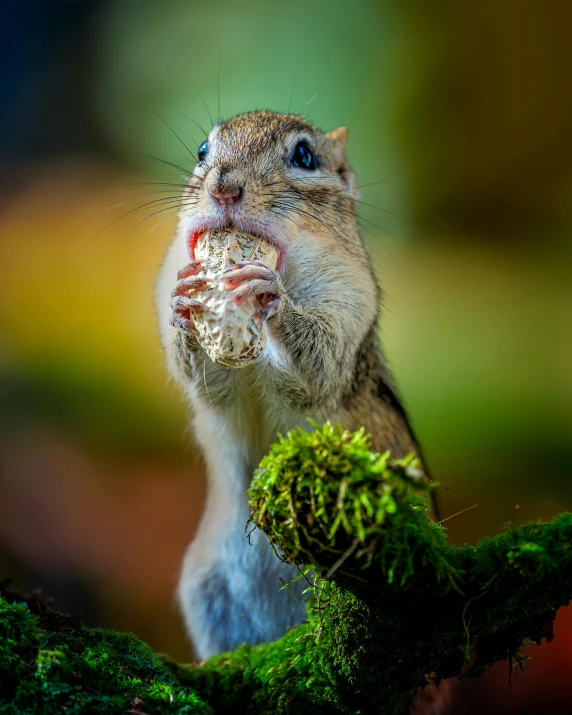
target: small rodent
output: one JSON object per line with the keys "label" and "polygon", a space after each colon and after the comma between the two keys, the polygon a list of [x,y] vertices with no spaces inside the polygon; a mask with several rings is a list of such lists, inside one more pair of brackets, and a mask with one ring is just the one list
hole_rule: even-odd
{"label": "small rodent", "polygon": [[[160,327],[171,374],[181,384],[192,405],[194,433],[205,457],[208,473],[208,496],[203,518],[184,559],[178,590],[179,601],[197,655],[202,659],[242,644],[274,640],[305,617],[302,592],[307,584],[302,580],[280,590],[297,572],[277,559],[265,535],[256,529],[248,541],[244,530],[249,515],[246,493],[255,469],[278,435],[297,427],[311,429],[307,420],[339,422],[350,431],[364,426],[376,451],[390,450],[394,457],[420,452],[377,340],[380,290],[358,229],[356,179],[345,158],[346,127],[325,134],[299,116],[257,110],[217,124],[199,149],[198,163],[182,198],[178,229],[160,273],[158,296]],[[209,229],[231,227],[259,235],[278,247],[280,256],[277,271],[255,263],[241,264],[225,282],[231,300],[257,295],[269,338],[261,357],[250,366],[231,370],[212,362],[198,344],[188,307],[200,308],[192,294],[205,286],[196,261],[189,262],[189,238]]]}

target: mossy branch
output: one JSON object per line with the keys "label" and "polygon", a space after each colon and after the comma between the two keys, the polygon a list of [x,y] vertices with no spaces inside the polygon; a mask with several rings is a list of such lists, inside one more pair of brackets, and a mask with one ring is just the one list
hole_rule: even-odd
{"label": "mossy branch", "polygon": [[48,715],[102,713],[111,715],[115,713],[212,715],[212,711],[191,688],[184,688],[149,647],[132,635],[103,629],[85,627],[79,618],[55,611],[33,598],[24,599],[16,594],[5,593],[0,599],[0,713],[8,715]]}
{"label": "mossy branch", "polygon": [[[480,542],[477,547],[454,547],[447,542],[444,529],[428,520],[430,488],[412,458],[393,460],[388,454],[372,455],[364,430],[353,434],[327,424],[313,432],[295,431],[275,444],[256,472],[250,492],[252,520],[266,533],[283,559],[302,567],[312,566],[318,576],[313,619],[277,643],[238,651],[210,661],[194,675],[209,681],[209,694],[215,697],[221,671],[227,679],[236,671],[256,679],[247,686],[250,693],[258,688],[260,703],[249,713],[274,712],[263,705],[272,702],[276,712],[293,712],[282,701],[296,692],[296,703],[309,695],[302,684],[311,682],[314,693],[312,707],[318,711],[405,713],[415,691],[433,672],[435,679],[479,673],[499,659],[517,659],[523,644],[549,637],[557,609],[572,599],[572,515],[562,514],[549,524],[532,523]],[[267,664],[279,662],[281,652],[286,664],[265,676]],[[241,692],[238,682],[224,692]]]}
{"label": "mossy branch", "polygon": [[[282,559],[296,564],[315,585],[308,620],[275,643],[242,647],[197,666],[183,666],[155,656],[132,636],[87,629],[75,622],[70,629],[49,618],[67,618],[46,610],[38,623],[24,607],[0,602],[0,687],[0,712],[62,712],[63,703],[89,703],[90,710],[70,709],[65,712],[124,712],[128,702],[134,712],[235,713],[406,713],[415,689],[427,682],[428,672],[438,679],[482,672],[488,665],[505,658],[517,663],[522,645],[549,637],[557,609],[572,600],[572,514],[562,514],[549,524],[534,522],[480,542],[477,547],[449,545],[442,527],[431,523],[427,515],[430,488],[413,459],[393,460],[388,454],[372,455],[364,432],[350,433],[328,424],[310,433],[298,430],[278,442],[261,464],[250,489],[251,520],[268,535]],[[20,710],[1,710],[18,702]],[[30,705],[39,698],[45,710]]]}

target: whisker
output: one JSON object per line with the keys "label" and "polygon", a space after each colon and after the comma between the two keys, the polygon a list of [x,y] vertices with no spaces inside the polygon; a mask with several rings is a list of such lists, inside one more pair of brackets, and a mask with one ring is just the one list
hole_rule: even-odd
{"label": "whisker", "polygon": [[141,156],[145,157],[163,164],[182,171],[185,176],[191,176],[193,173],[193,171],[186,168],[180,166],[172,162],[148,154],[142,153]]}
{"label": "whisker", "polygon": [[[117,206],[126,204],[130,201],[137,199],[141,197],[146,196],[157,194],[163,194],[167,193],[172,195],[169,197],[161,197],[156,200],[170,198],[176,198],[172,193],[172,189],[161,189],[163,190],[146,191],[129,197],[129,198],[110,207],[108,207],[108,211],[109,210]],[[181,192],[175,196],[182,199],[183,194]],[[188,187],[184,185],[183,189]]]}
{"label": "whisker", "polygon": [[287,113],[290,114],[296,83],[298,72],[299,64],[299,60],[297,60],[294,76],[293,84],[292,87],[289,101]]}
{"label": "whisker", "polygon": [[[169,171],[165,169],[155,167],[145,166],[144,169],[145,173],[150,172],[154,174],[160,174],[177,179],[186,181],[192,176],[199,178],[201,178],[196,175],[182,174],[181,172]],[[158,183],[157,181],[152,183]]]}
{"label": "whisker", "polygon": [[196,85],[193,84],[194,89],[196,90],[204,105],[210,120],[211,125],[214,126],[214,124],[211,113],[205,100],[202,94]]}
{"label": "whisker", "polygon": [[218,66],[217,91],[217,101],[218,123],[222,122],[221,121],[220,100],[220,90],[221,68],[221,54],[219,49]]}
{"label": "whisker", "polygon": [[[123,239],[125,235],[137,227],[145,221],[162,212],[172,210],[171,206],[163,208],[153,212],[144,217],[128,228],[124,230],[121,234],[113,239],[102,256],[99,264],[95,264],[92,271],[92,275],[96,273],[104,259],[109,255],[109,253],[119,240]],[[89,242],[90,244],[108,228],[114,224],[110,224],[110,226],[105,229]],[[173,212],[169,215],[172,216]],[[116,224],[116,221],[112,222]]]}
{"label": "whisker", "polygon": [[[380,231],[388,235],[396,241],[401,242],[401,239],[382,227],[345,207],[336,207],[336,210],[349,216],[356,219],[360,227],[371,235],[374,239],[379,240],[379,238],[366,226],[361,222],[365,222],[370,224]],[[276,204],[281,208],[285,208],[290,210],[294,213],[298,212],[308,216],[316,221],[321,225],[327,229],[330,234],[338,241],[338,237],[334,235],[327,225],[314,213],[310,214],[299,207],[295,200],[285,199],[279,195],[273,197]],[[311,204],[311,208],[315,209],[312,201],[306,197],[302,198]]]}
{"label": "whisker", "polygon": [[[114,225],[124,218],[140,210],[149,206],[154,206],[161,205],[161,203],[165,203],[181,202],[181,196],[169,198],[162,198],[153,200],[139,206],[124,213],[115,219],[89,241],[90,245]],[[167,207],[171,209],[171,206]]]}
{"label": "whisker", "polygon": [[339,241],[338,237],[331,231],[330,227],[319,218],[315,213],[311,213],[300,208],[296,203],[292,202],[293,203],[287,204],[282,203],[282,208],[287,208],[291,210],[295,214],[301,214],[307,216],[318,223],[327,230],[337,243]]}
{"label": "whisker", "polygon": [[[143,186],[167,186],[173,188],[179,188],[184,189],[189,187],[188,183],[180,183],[182,184],[171,182],[126,182],[122,183],[111,184],[114,187],[120,187]],[[196,178],[201,178],[197,176]]]}
{"label": "whisker", "polygon": [[206,139],[208,136],[208,132],[206,132],[202,126],[195,120],[191,117],[187,116],[189,115],[182,114],[181,116],[190,121],[197,126],[202,133],[205,137]]}
{"label": "whisker", "polygon": [[402,221],[408,220],[388,210],[362,201],[357,199],[354,199],[355,202],[361,205],[366,206],[385,213]]}
{"label": "whisker", "polygon": [[337,207],[336,210],[344,212],[348,215],[353,217],[361,221],[365,221],[376,228],[400,243],[402,243],[402,239],[392,233],[386,229],[382,227],[368,219],[348,209],[341,207]]}
{"label": "whisker", "polygon": [[[346,192],[331,186],[325,187],[318,177],[298,177],[296,181],[301,182],[307,181],[317,188],[325,188],[335,196],[341,198],[350,198]],[[360,200],[351,198],[351,200],[355,202],[374,209],[381,211],[401,220],[409,220],[392,212],[382,207],[376,206]],[[294,190],[298,190],[296,186],[283,181],[278,181],[268,185],[269,186],[276,185],[285,183]]]}
{"label": "whisker", "polygon": [[416,169],[411,169],[397,175],[378,181],[358,185],[357,188],[364,188],[370,186],[376,185],[397,179],[401,177],[416,171]]}
{"label": "whisker", "polygon": [[[369,220],[348,208],[339,205],[335,207],[335,211],[341,212],[358,219],[365,221],[384,233],[385,233],[395,240],[400,241],[401,239],[391,233],[391,232]],[[301,192],[297,192],[299,198],[305,201],[313,204],[316,203],[311,197],[306,196]]]}
{"label": "whisker", "polygon": [[181,138],[174,130],[160,115],[155,112],[155,115],[179,141],[182,145],[187,151],[193,159],[197,162],[197,158],[196,157]]}
{"label": "whisker", "polygon": [[[382,207],[376,206],[358,199],[351,199],[352,201],[376,210],[381,211],[398,219],[405,221],[409,219],[407,219],[392,212]],[[299,177],[296,181],[309,181],[314,183],[317,188],[323,188],[323,185],[320,185],[320,179],[312,177]],[[342,198],[349,198],[347,194],[344,191],[328,186],[327,189],[332,192],[334,196]],[[288,184],[291,188],[296,189],[295,185]],[[282,182],[274,182],[278,184]]]}
{"label": "whisker", "polygon": [[153,232],[156,228],[162,224],[178,212],[180,207],[175,207],[175,209],[169,214],[158,222],[151,228],[150,228],[148,232],[149,234]]}

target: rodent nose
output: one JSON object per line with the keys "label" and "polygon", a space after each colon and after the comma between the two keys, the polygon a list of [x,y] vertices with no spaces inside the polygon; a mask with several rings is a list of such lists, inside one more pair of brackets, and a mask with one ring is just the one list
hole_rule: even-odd
{"label": "rodent nose", "polygon": [[214,202],[222,206],[232,205],[237,203],[241,200],[243,192],[242,187],[234,187],[236,188],[223,189],[211,188],[209,191],[210,195]]}

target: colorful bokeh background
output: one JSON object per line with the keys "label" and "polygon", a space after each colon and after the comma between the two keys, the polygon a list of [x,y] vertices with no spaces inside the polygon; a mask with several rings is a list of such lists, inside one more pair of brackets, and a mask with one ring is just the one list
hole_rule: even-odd
{"label": "colorful bokeh background", "polygon": [[[472,543],[512,522],[550,518],[560,510],[572,510],[572,142],[571,3],[561,0],[487,0],[477,3],[424,0],[199,1],[185,0],[46,1],[8,0],[0,12],[0,574],[22,590],[42,587],[61,609],[83,614],[89,623],[131,630],[159,650],[184,660],[192,658],[172,597],[179,563],[201,513],[205,473],[187,428],[187,412],[177,388],[167,379],[154,311],[154,278],[175,226],[176,192],[164,184],[179,182],[194,162],[176,135],[193,151],[214,119],[261,107],[303,113],[323,129],[349,126],[348,154],[361,182],[363,234],[385,290],[381,336],[432,471],[442,484],[442,511],[451,540]],[[465,681],[458,689],[455,713],[572,713],[572,608],[558,614],[555,642],[531,649],[526,673],[509,686],[507,663],[491,669],[476,686]]]}

